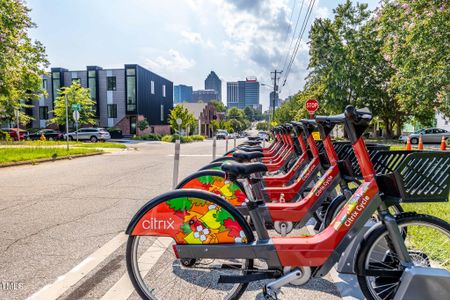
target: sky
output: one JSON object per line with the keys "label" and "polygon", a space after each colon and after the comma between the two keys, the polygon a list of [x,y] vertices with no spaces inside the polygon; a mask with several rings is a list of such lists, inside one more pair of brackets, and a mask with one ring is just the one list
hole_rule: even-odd
{"label": "sky", "polygon": [[[26,0],[28,7],[32,9],[30,15],[38,27],[30,31],[31,37],[40,41],[45,45],[51,67],[62,67],[72,70],[83,70],[89,65],[96,65],[105,68],[122,68],[124,64],[139,64],[172,81],[174,85],[181,84],[192,85],[195,90],[204,88],[204,80],[211,70],[215,71],[222,80],[222,101],[226,104],[226,81],[243,80],[247,77],[256,76],[260,82],[272,86],[270,71],[283,69],[290,47],[292,52],[305,17],[309,2],[315,2],[308,22],[305,26],[305,32],[285,85],[281,90],[281,99],[294,94],[303,87],[307,73],[308,55],[308,46],[307,42],[310,25],[315,18],[331,18],[333,8],[345,1],[318,0],[131,0]],[[268,108],[271,86],[262,86],[260,92],[260,100],[264,110]],[[371,9],[376,8],[377,0],[367,0]],[[301,8],[302,9],[295,35],[293,31]]]}

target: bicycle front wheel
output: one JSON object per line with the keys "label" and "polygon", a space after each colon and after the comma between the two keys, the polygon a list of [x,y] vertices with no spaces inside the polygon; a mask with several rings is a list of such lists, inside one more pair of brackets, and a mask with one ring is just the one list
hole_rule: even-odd
{"label": "bicycle front wheel", "polygon": [[130,236],[128,240],[126,255],[128,273],[137,292],[142,299],[238,299],[247,287],[249,283],[223,284],[217,282],[221,275],[245,275],[253,266],[253,260],[239,259],[226,260],[222,259],[206,259],[202,260],[190,259],[181,260],[177,259],[172,248],[173,240],[167,237],[135,236]]}
{"label": "bicycle front wheel", "polygon": [[[357,265],[358,281],[361,289],[367,299],[381,299],[386,300],[393,299],[398,288],[403,270],[400,264],[397,254],[393,248],[392,243],[387,230],[385,226],[381,224],[365,238],[357,255]],[[432,216],[412,213],[404,213],[396,216],[397,223],[403,236],[404,241],[410,257],[416,266],[431,268],[438,268],[450,270],[450,224],[442,220]],[[381,274],[377,276],[368,276],[363,274]]]}

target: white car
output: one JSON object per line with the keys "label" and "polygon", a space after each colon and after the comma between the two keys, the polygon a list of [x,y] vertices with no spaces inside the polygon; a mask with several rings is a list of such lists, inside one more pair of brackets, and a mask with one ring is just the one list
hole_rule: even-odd
{"label": "white car", "polygon": [[[422,129],[415,132],[409,135],[410,137],[411,144],[418,144],[420,135],[422,135],[423,144],[424,143],[433,143],[437,144],[441,142],[442,137],[443,135],[447,141],[450,137],[450,133],[446,130],[438,128],[425,128],[427,129]],[[407,141],[407,135],[402,135],[399,137],[399,141],[406,143]]]}
{"label": "white car", "polygon": [[70,141],[71,140],[76,140],[78,134],[78,140],[88,140],[92,142],[103,141],[105,141],[111,139],[110,133],[103,128],[82,128],[75,132],[68,132],[70,133],[64,135],[65,140],[67,135],[68,136]]}

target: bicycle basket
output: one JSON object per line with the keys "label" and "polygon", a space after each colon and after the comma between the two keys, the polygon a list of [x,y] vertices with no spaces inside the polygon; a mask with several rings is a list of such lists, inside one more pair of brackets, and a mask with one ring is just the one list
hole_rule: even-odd
{"label": "bicycle basket", "polygon": [[432,151],[421,151],[417,152],[407,151],[393,151],[394,153],[389,160],[386,154],[377,155],[373,158],[378,160],[380,165],[383,157],[388,163],[381,168],[384,173],[393,169],[392,173],[387,173],[381,174],[377,172],[377,182],[382,193],[386,195],[401,198],[401,202],[443,202],[448,201],[450,182],[450,152]]}

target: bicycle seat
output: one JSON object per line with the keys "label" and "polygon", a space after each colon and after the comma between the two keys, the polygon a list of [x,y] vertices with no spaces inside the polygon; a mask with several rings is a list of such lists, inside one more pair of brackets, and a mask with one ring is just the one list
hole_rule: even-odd
{"label": "bicycle seat", "polygon": [[258,146],[252,146],[242,145],[244,146],[239,146],[238,149],[248,152],[258,151],[260,152],[264,151],[262,149],[262,147]]}
{"label": "bicycle seat", "polygon": [[230,161],[228,161],[221,166],[221,169],[226,173],[232,176],[241,177],[247,177],[251,175],[252,174],[262,172],[267,172],[267,167],[263,164],[258,162],[254,163],[241,163]]}
{"label": "bicycle seat", "polygon": [[259,141],[261,138],[257,136],[249,136],[247,137],[248,141]]}
{"label": "bicycle seat", "polygon": [[241,145],[244,145],[257,146],[261,144],[261,141],[254,140],[250,140],[245,142]]}
{"label": "bicycle seat", "polygon": [[234,157],[240,160],[246,161],[250,161],[250,160],[263,157],[263,156],[262,152],[255,151],[251,152],[239,151],[239,150],[233,153],[233,157]]}

